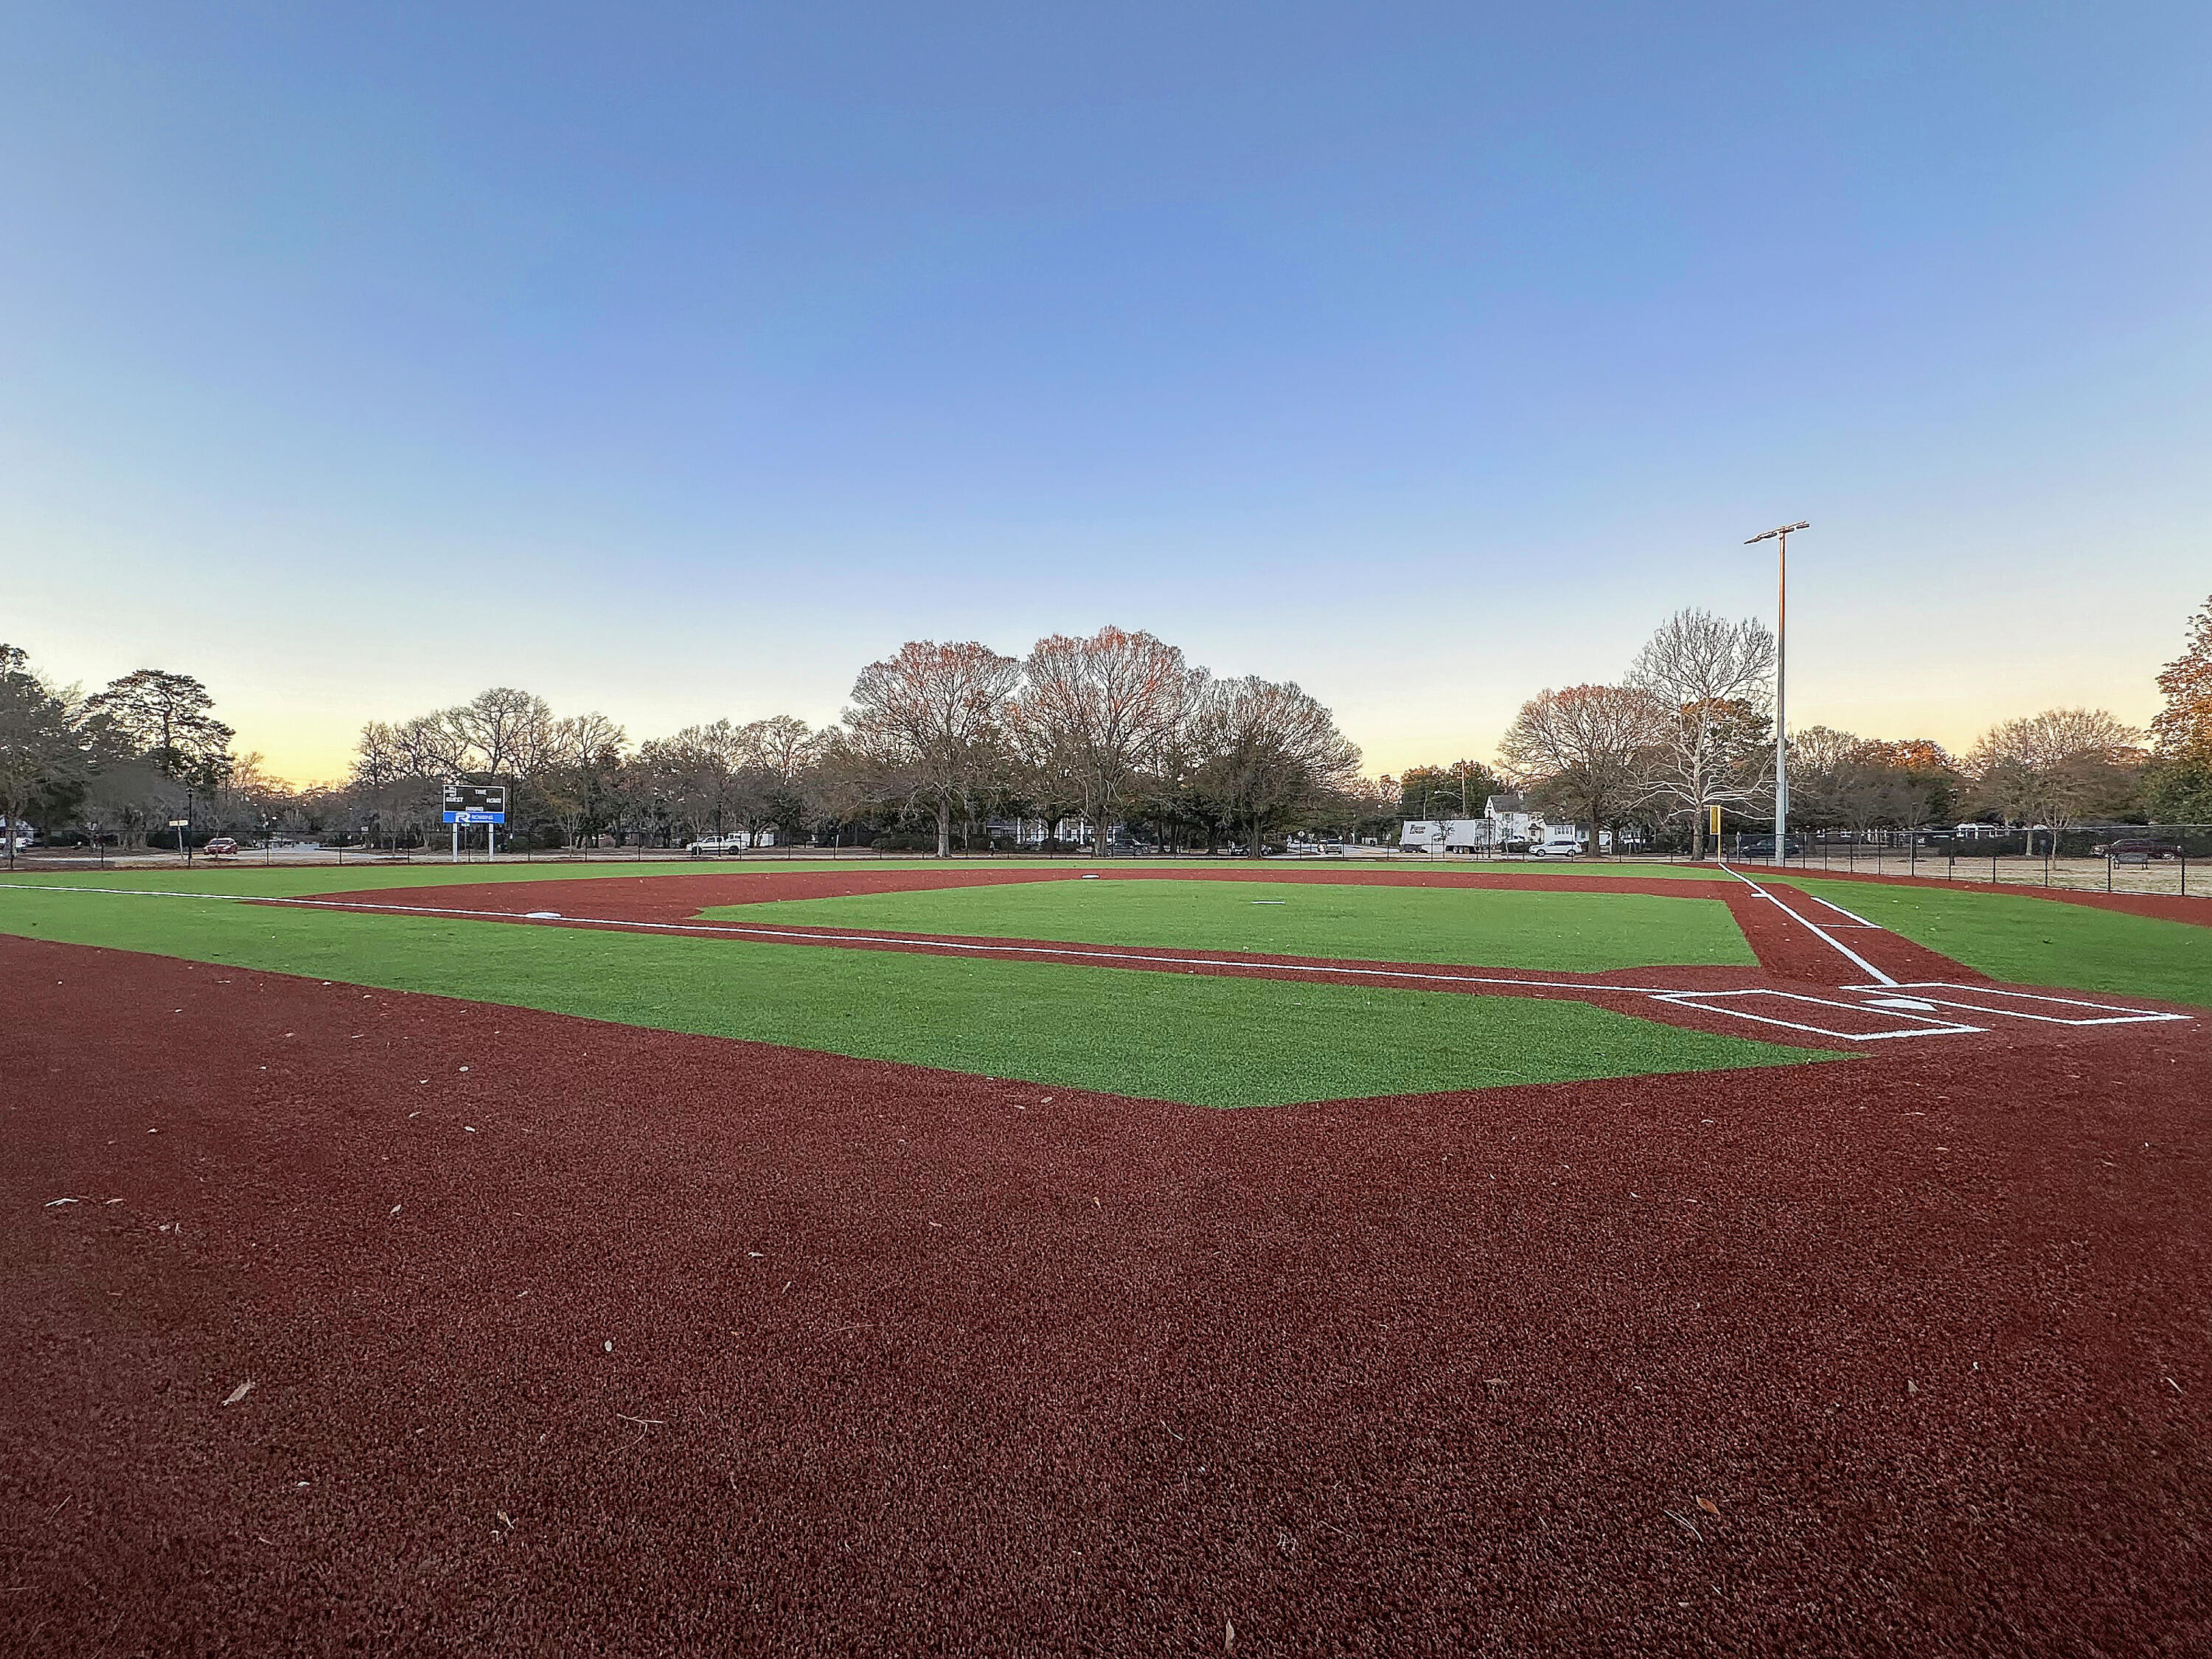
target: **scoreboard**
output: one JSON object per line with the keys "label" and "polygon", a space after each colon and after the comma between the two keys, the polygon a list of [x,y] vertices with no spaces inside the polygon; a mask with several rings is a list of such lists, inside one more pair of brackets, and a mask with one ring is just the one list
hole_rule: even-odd
{"label": "scoreboard", "polygon": [[507,786],[449,783],[444,788],[442,822],[447,824],[504,824],[506,821]]}

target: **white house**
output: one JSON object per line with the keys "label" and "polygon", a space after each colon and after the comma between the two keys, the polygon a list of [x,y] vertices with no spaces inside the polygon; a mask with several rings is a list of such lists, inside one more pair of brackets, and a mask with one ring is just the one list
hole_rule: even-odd
{"label": "white house", "polygon": [[1050,820],[1043,818],[990,817],[982,824],[988,838],[1011,840],[1018,846],[1042,846],[1048,841],[1054,841],[1064,846],[1082,844],[1093,839],[1088,818],[1077,817]]}
{"label": "white house", "polygon": [[1510,843],[1530,844],[1544,839],[1547,823],[1541,812],[1532,810],[1521,793],[1489,795],[1481,818],[1406,821],[1401,824],[1401,847],[1406,849],[1447,853],[1469,853],[1506,849]]}
{"label": "white house", "polygon": [[1546,823],[1541,815],[1529,810],[1522,793],[1490,795],[1485,803],[1485,817],[1497,842],[1516,840],[1531,842],[1542,837]]}

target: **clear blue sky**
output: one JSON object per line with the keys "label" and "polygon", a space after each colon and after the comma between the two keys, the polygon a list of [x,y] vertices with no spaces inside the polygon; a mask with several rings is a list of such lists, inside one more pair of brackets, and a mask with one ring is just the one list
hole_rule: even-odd
{"label": "clear blue sky", "polygon": [[1743,537],[1807,517],[1793,560],[1792,717],[1961,744],[1997,716],[2084,702],[2139,720],[2212,578],[2212,6],[2191,4],[1741,6],[16,5],[0,63],[0,634],[68,679],[155,665],[201,674],[248,745],[299,778],[337,773],[356,726],[514,683],[652,734],[717,715],[833,717],[858,665],[911,637],[978,638],[1016,653],[1042,631],[1150,627],[1219,671],[1295,678],[1333,706],[1376,769],[1490,748],[1518,702],[1546,685],[1617,677],[1647,629],[1678,605],[1771,610],[1771,562]]}

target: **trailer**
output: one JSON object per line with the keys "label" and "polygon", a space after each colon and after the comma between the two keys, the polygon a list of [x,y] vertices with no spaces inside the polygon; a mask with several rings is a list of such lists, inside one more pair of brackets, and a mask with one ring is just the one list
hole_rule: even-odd
{"label": "trailer", "polygon": [[1401,823],[1401,850],[1425,851],[1433,854],[1468,854],[1492,851],[1493,827],[1486,818],[1462,818],[1446,820],[1411,820]]}

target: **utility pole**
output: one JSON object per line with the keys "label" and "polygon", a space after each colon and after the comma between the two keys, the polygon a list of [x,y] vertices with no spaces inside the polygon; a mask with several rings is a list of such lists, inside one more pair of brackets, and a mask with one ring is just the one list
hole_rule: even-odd
{"label": "utility pole", "polygon": [[1746,546],[1774,538],[1778,544],[1775,761],[1775,856],[1786,866],[1786,842],[1788,816],[1788,789],[1786,767],[1786,629],[1787,539],[1790,534],[1810,527],[1808,520],[1772,529],[1747,540]]}

